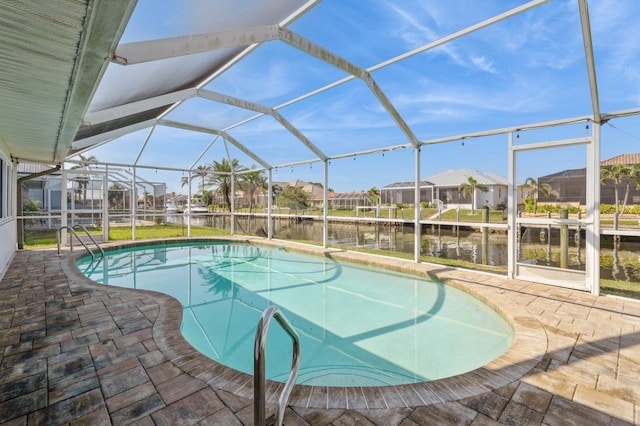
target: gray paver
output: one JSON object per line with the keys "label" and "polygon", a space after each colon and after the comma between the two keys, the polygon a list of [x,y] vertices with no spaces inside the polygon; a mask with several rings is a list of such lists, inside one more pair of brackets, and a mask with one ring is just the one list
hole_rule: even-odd
{"label": "gray paver", "polygon": [[[252,385],[248,377],[217,365],[195,352],[179,335],[180,306],[172,300],[143,292],[92,285],[68,268],[73,258],[67,254],[60,257],[52,250],[18,251],[0,283],[0,424],[48,423],[89,424],[155,423],[252,424],[253,418]],[[523,347],[459,380],[406,386],[333,390],[321,387],[299,387],[294,393],[284,421],[295,425],[388,424],[414,425],[427,424],[623,424],[640,421],[640,407],[636,385],[640,379],[640,302],[592,296],[586,293],[455,270],[439,268],[447,277],[501,307],[521,325]],[[541,338],[538,329],[545,341],[543,352],[528,357],[529,342]],[[424,275],[428,265],[410,265]],[[267,406],[267,418],[274,415],[275,405]],[[281,385],[269,383],[269,389],[281,389]],[[402,261],[381,260],[391,266]]]}

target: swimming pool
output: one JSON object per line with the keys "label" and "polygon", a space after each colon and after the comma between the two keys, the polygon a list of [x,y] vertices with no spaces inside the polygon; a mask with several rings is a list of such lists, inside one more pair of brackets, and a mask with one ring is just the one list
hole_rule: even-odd
{"label": "swimming pool", "polygon": [[[182,333],[189,342],[209,357],[230,367],[251,374],[253,366],[253,341],[256,325],[261,312],[272,303],[278,305],[301,335],[301,367],[298,383],[327,386],[374,386],[416,383],[456,375],[482,366],[507,351],[513,339],[512,329],[504,319],[479,300],[457,289],[440,282],[310,255],[234,242],[193,242],[136,247],[109,251],[103,262],[92,263],[90,258],[81,259],[77,266],[93,280],[110,285],[159,291],[173,296],[182,303],[184,310]],[[291,355],[290,339],[276,326],[271,326],[267,347],[267,378],[284,382],[289,371]]]}

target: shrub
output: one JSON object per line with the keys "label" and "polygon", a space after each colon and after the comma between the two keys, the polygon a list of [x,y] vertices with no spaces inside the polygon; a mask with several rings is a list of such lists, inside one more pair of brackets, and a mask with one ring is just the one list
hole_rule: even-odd
{"label": "shrub", "polygon": [[[533,213],[534,209],[534,199],[529,197],[528,197],[524,199],[525,211],[525,212],[529,213]],[[540,208],[540,206],[537,207]]]}
{"label": "shrub", "polygon": [[39,201],[35,200],[31,200],[23,204],[23,212],[37,212],[39,209],[38,204],[39,206]]}

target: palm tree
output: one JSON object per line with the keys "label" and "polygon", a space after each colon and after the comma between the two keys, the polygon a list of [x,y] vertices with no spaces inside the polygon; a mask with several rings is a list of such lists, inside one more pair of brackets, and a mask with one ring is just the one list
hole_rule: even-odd
{"label": "palm tree", "polygon": [[546,183],[538,184],[535,178],[529,177],[525,181],[523,187],[528,190],[528,198],[531,198],[533,201],[533,213],[535,214],[537,211],[537,207],[538,193],[540,192],[546,196],[550,195],[552,189],[550,185]]}
{"label": "palm tree", "polygon": [[[637,186],[640,179],[640,164],[634,164],[632,165],[624,164],[601,166],[601,183],[605,183],[610,180],[614,185],[615,207],[615,212],[622,215],[626,206],[631,181],[635,181]],[[619,186],[624,182],[625,184],[625,192],[623,202],[622,209],[619,208],[619,204],[620,200],[619,195]]]}
{"label": "palm tree", "polygon": [[257,199],[257,194],[261,190],[267,190],[267,180],[262,170],[253,170],[242,174],[240,178],[240,185],[243,189],[249,196],[249,211],[250,213],[253,206],[254,196],[255,193]]}
{"label": "palm tree", "polygon": [[198,165],[193,173],[197,176],[201,178],[201,189],[200,187],[201,194],[204,194],[205,188],[205,179],[209,171],[209,166],[203,165]]}
{"label": "palm tree", "polygon": [[488,192],[488,188],[485,184],[480,184],[477,180],[470,176],[469,176],[466,183],[461,184],[458,189],[462,191],[463,197],[467,198],[467,197],[471,196],[471,214],[474,214],[475,210],[474,211],[475,205],[475,193],[477,189],[483,192]]}
{"label": "palm tree", "polygon": [[208,184],[212,186],[216,187],[216,192],[220,193],[223,197],[224,206],[231,210],[231,202],[230,198],[231,194],[231,177],[232,173],[242,172],[243,168],[237,159],[232,159],[230,160],[224,159],[219,162],[214,160],[210,169],[210,175],[208,175]]}
{"label": "palm tree", "polygon": [[[88,171],[91,163],[97,162],[96,157],[92,155],[86,157],[79,153],[80,162],[75,166],[71,167],[72,170],[76,170],[80,169]],[[82,201],[86,205],[86,193],[89,180],[89,175],[79,175],[76,179],[80,188],[79,189],[83,195]]]}
{"label": "palm tree", "polygon": [[[200,165],[194,170],[190,172],[201,178],[201,185],[200,190],[203,195],[205,188],[205,179],[211,167],[204,165]],[[182,176],[181,181],[181,188],[189,184],[189,175],[185,176]]]}
{"label": "palm tree", "polygon": [[374,186],[367,191],[368,197],[368,201],[370,205],[378,205],[380,201],[380,191]]}

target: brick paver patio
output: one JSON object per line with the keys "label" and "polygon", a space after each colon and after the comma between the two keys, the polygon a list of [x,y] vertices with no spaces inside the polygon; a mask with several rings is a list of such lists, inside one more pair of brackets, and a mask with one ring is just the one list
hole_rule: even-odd
{"label": "brick paver patio", "polygon": [[[60,256],[53,250],[18,251],[0,283],[0,421],[4,424],[169,424],[253,424],[252,378],[219,365],[198,353],[185,342],[179,331],[181,307],[176,300],[160,294],[91,284],[73,265],[74,255],[67,252]],[[380,388],[350,388],[346,390],[298,386],[285,416],[286,425],[425,425],[432,424],[595,425],[640,424],[640,302],[612,297],[595,297],[584,292],[512,280],[505,277],[382,258],[381,262],[393,268],[434,274],[486,300],[516,325],[516,345],[503,357],[471,374],[423,385]],[[375,258],[353,253],[334,254],[369,262]],[[274,406],[268,406],[268,415],[273,416]]]}

